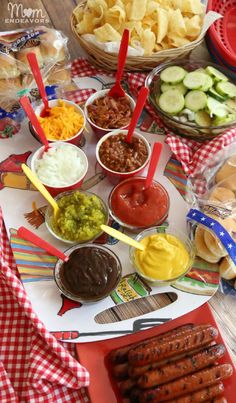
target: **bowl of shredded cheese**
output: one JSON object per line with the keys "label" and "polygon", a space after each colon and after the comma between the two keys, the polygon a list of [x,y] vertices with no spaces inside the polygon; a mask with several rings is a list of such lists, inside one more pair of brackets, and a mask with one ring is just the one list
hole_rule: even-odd
{"label": "bowl of shredded cheese", "polygon": [[31,168],[53,197],[62,192],[79,188],[82,184],[88,169],[88,161],[85,153],[77,146],[66,142],[59,141],[57,142],[51,143],[49,148],[46,152],[44,146],[39,148],[33,153],[31,161]]}
{"label": "bowl of shredded cheese", "polygon": [[[85,125],[86,121],[84,113],[82,109],[76,104],[70,101],[62,99],[49,100],[49,106],[50,108],[48,116],[42,118],[40,115],[44,106],[42,104],[38,106],[35,110],[37,116],[47,138],[49,142],[61,141],[66,142],[77,145],[80,143],[81,138]],[[40,141],[31,123],[29,123],[30,130],[32,134],[36,139]]]}

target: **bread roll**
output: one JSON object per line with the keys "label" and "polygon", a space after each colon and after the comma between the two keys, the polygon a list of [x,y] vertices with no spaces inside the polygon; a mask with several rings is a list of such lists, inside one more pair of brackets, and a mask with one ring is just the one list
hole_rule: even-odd
{"label": "bread roll", "polygon": [[54,68],[50,70],[50,73],[47,79],[47,81],[49,85],[56,84],[62,84],[66,85],[71,83],[71,73],[69,68],[58,68],[58,66],[55,66]]}
{"label": "bread roll", "polygon": [[22,63],[19,63],[19,68],[22,74],[23,73],[27,73],[31,71],[30,67],[28,63],[27,54],[31,52],[35,53],[37,58],[37,59],[40,69],[43,65],[43,61],[39,46],[35,46],[35,47],[26,48],[19,51],[16,56],[18,61]]}
{"label": "bread roll", "polygon": [[0,93],[2,93],[6,94],[6,90],[11,96],[12,91],[16,92],[22,89],[21,78],[19,77],[15,78],[9,79],[1,79],[0,82]]}
{"label": "bread roll", "polygon": [[231,258],[228,256],[226,257],[224,257],[221,262],[219,268],[221,277],[227,280],[230,280],[236,278],[236,267],[233,262]]}
{"label": "bread roll", "polygon": [[196,255],[200,257],[206,261],[210,263],[218,263],[220,259],[219,257],[214,255],[208,248],[204,240],[204,234],[205,230],[202,226],[198,226],[195,233],[195,241],[196,251]]}
{"label": "bread roll", "polygon": [[0,53],[0,79],[8,79],[15,78],[20,76],[20,72],[17,67],[16,61],[13,54],[7,55]]}
{"label": "bread roll", "polygon": [[[224,257],[228,255],[228,253],[219,239],[215,234],[206,229],[204,233],[204,240],[207,247],[214,255],[220,257],[218,258]],[[234,233],[236,233],[236,223],[233,219],[232,217],[227,217],[227,218],[223,220],[217,217],[213,218],[218,221],[226,230],[232,237],[235,237]]]}
{"label": "bread roll", "polygon": [[217,186],[210,195],[209,200],[224,203],[232,202],[236,200],[234,192],[231,190],[222,186]]}
{"label": "bread roll", "polygon": [[[226,162],[218,171],[215,176],[215,180],[217,184],[225,179],[234,174],[236,174],[236,165],[233,165],[233,162],[235,158],[234,156],[230,158],[226,161]],[[223,186],[228,188],[228,186],[223,185]]]}
{"label": "bread roll", "polygon": [[40,36],[40,48],[44,64],[55,63],[65,60],[65,50],[64,43],[63,39],[61,35],[58,31],[51,29],[47,29],[45,33]]}

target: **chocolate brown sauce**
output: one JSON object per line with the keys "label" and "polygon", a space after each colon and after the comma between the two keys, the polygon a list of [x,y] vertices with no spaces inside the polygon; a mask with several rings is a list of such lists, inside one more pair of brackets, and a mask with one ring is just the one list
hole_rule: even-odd
{"label": "chocolate brown sauce", "polygon": [[94,247],[85,246],[77,249],[72,252],[68,261],[68,262],[63,263],[60,269],[60,274],[61,280],[65,288],[73,294],[86,300],[87,299],[97,298],[108,295],[116,285],[119,275],[119,270],[118,263],[114,257],[107,251]]}

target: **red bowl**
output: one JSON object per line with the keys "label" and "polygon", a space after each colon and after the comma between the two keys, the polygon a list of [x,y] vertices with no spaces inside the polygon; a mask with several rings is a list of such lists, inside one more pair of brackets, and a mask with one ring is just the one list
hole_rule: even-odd
{"label": "red bowl", "polygon": [[[84,120],[84,125],[74,136],[64,140],[60,140],[61,141],[72,144],[76,145],[80,145],[81,139],[83,133],[86,120],[85,117],[83,110],[75,103],[65,99],[61,99],[64,103],[74,107],[75,111],[76,109],[79,114],[81,114]],[[37,141],[41,142],[34,128],[30,122],[29,123],[29,128],[31,133],[35,138]],[[45,105],[41,104],[35,109],[35,115],[40,116],[44,106]],[[54,99],[49,101],[49,107],[53,107],[58,105],[58,99]],[[49,143],[54,143],[58,141],[58,140],[48,140]]]}
{"label": "red bowl", "polygon": [[[89,115],[87,109],[88,105],[92,104],[96,99],[104,97],[109,91],[109,89],[104,89],[106,90],[102,90],[98,91],[90,96],[86,102],[84,107],[84,111],[86,119],[89,123],[93,131],[98,139],[102,138],[101,137],[115,129],[106,129],[96,125],[89,117]],[[130,100],[131,107],[133,111],[135,107],[135,103],[132,97],[126,93],[126,97]],[[124,127],[119,128],[122,129],[127,129],[128,125]]]}
{"label": "red bowl", "polygon": [[149,144],[145,137],[140,134],[136,132],[132,135],[141,139],[142,139],[145,144],[147,148],[148,153],[148,157],[147,158],[143,165],[135,170],[130,172],[120,172],[114,171],[106,167],[101,161],[99,155],[99,150],[102,143],[109,137],[113,135],[117,135],[121,133],[123,134],[127,134],[129,130],[124,130],[118,129],[116,130],[111,132],[103,136],[98,142],[96,148],[96,158],[103,171],[105,172],[109,180],[114,184],[116,184],[125,179],[132,177],[136,175],[140,175],[144,170],[148,163],[150,159],[151,153],[151,149]]}
{"label": "red bowl", "polygon": [[[71,147],[75,148],[78,154],[78,155],[82,160],[84,164],[84,169],[82,173],[77,179],[77,180],[72,183],[70,183],[66,186],[53,186],[41,180],[41,181],[46,188],[52,196],[55,196],[63,192],[76,189],[80,187],[82,185],[84,178],[86,175],[88,168],[88,162],[87,158],[85,154],[81,149],[74,145],[67,142],[55,142],[50,144],[50,147],[59,147],[57,146],[62,145],[65,147]],[[31,168],[34,173],[38,176],[36,166],[37,160],[41,158],[44,152],[44,146],[36,150],[32,157],[31,162]]]}

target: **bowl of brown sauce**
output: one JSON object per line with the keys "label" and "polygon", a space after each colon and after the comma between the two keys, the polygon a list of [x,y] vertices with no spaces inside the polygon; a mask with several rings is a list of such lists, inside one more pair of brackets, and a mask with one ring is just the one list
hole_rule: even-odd
{"label": "bowl of brown sauce", "polygon": [[67,250],[65,253],[70,258],[65,262],[58,260],[54,272],[54,278],[57,285],[62,294],[75,301],[83,303],[93,303],[108,297],[112,291],[116,288],[121,278],[122,268],[121,263],[116,254],[105,246],[91,243],[92,244],[80,245],[76,245]]}

